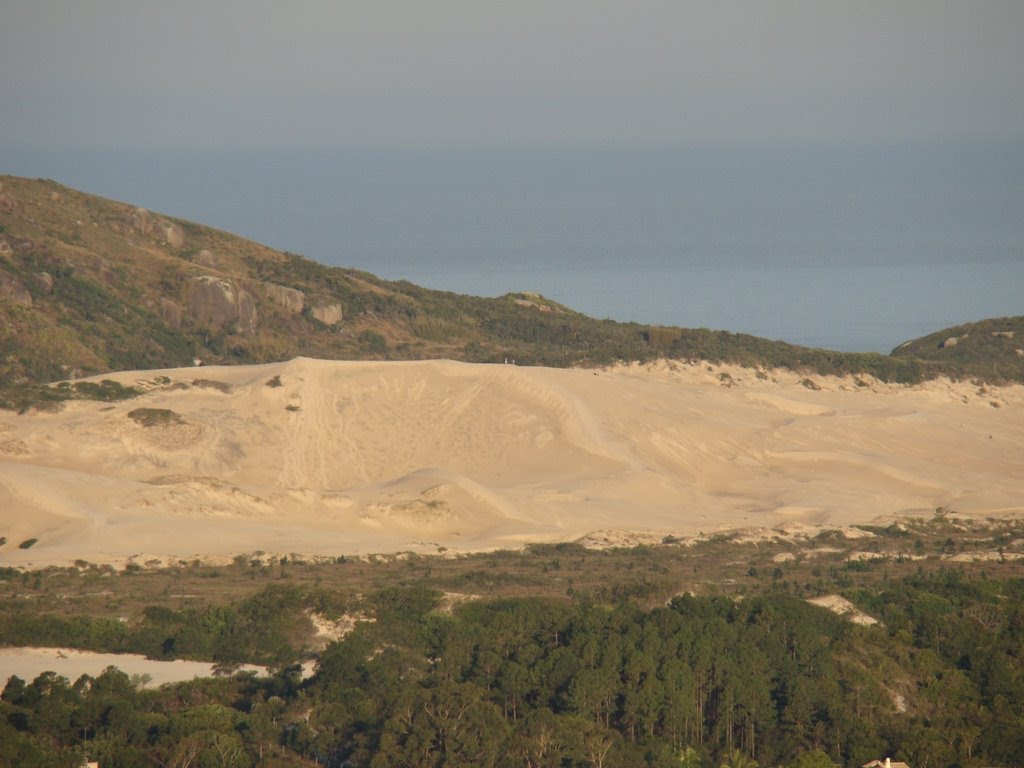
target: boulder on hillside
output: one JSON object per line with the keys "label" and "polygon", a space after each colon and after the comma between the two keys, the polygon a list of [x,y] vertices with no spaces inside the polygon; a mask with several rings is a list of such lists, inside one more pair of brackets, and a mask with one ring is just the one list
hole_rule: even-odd
{"label": "boulder on hillside", "polygon": [[222,330],[232,324],[237,324],[237,328],[240,333],[251,334],[255,332],[257,317],[255,301],[252,296],[229,280],[213,276],[200,276],[191,279],[185,289],[185,308],[196,324],[206,327],[214,331]]}
{"label": "boulder on hillside", "polygon": [[314,318],[327,325],[335,325],[341,322],[343,318],[342,306],[339,304],[331,304],[314,307],[311,311]]}
{"label": "boulder on hillside", "polygon": [[10,244],[4,239],[0,237],[0,257],[4,257],[13,253],[13,249]]}
{"label": "boulder on hillside", "polygon": [[211,269],[220,269],[220,258],[208,250],[203,248],[197,255],[195,261],[199,265]]}
{"label": "boulder on hillside", "polygon": [[157,220],[146,208],[138,207],[129,212],[127,219],[128,226],[137,233],[155,238],[175,248],[182,248],[186,242],[183,228],[177,224],[163,219]]}
{"label": "boulder on hillside", "polygon": [[33,303],[32,296],[22,283],[16,278],[4,272],[0,272],[0,299],[4,299],[16,304],[30,307]]}
{"label": "boulder on hillside", "polygon": [[16,208],[16,203],[13,197],[6,192],[0,191],[0,212],[7,213],[13,213]]}
{"label": "boulder on hillside", "polygon": [[291,288],[270,283],[265,283],[263,286],[267,297],[274,301],[288,311],[294,314],[302,313],[305,305],[305,296],[303,292],[297,289]]}
{"label": "boulder on hillside", "polygon": [[149,211],[142,207],[138,207],[129,213],[128,220],[129,226],[138,233],[145,235],[150,235],[154,227],[154,221],[152,216]]}
{"label": "boulder on hillside", "polygon": [[168,245],[174,248],[179,249],[183,247],[185,243],[185,238],[184,231],[181,226],[175,223],[164,221],[160,221],[160,229],[163,236],[163,242]]}

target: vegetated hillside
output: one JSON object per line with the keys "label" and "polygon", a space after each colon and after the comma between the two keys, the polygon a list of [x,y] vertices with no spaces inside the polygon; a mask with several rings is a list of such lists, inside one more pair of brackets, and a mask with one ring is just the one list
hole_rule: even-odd
{"label": "vegetated hillside", "polygon": [[[483,298],[425,289],[403,281],[389,282],[358,270],[329,267],[219,231],[70,189],[52,181],[0,176],[0,382],[11,384],[41,383],[117,370],[162,368],[194,363],[257,363],[308,356],[332,359],[415,359],[434,358],[558,366],[603,364],[663,357],[728,361],[754,366],[806,369],[822,373],[869,373],[886,380],[913,381],[947,371],[943,358],[836,353],[720,331],[665,328],[592,319],[538,295],[513,293],[497,298]],[[976,360],[950,366],[949,371],[977,377],[992,377],[992,365]],[[998,378],[1024,378],[1022,368],[996,367]]]}
{"label": "vegetated hillside", "polygon": [[891,353],[894,357],[917,360],[931,366],[940,368],[951,376],[965,378],[975,377],[994,382],[1024,380],[1024,316],[989,319],[948,328],[900,345]]}

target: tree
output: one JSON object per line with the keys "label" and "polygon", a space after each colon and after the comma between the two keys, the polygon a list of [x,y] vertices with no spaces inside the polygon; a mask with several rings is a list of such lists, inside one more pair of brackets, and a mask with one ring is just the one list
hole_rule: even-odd
{"label": "tree", "polygon": [[719,768],[758,768],[758,762],[738,749],[734,749],[727,753],[720,764]]}

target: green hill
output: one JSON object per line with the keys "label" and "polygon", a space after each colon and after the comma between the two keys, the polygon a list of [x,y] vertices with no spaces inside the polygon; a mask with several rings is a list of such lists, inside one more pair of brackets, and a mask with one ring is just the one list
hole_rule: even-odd
{"label": "green hill", "polygon": [[[497,298],[482,298],[426,289],[404,281],[386,281],[359,270],[330,267],[211,228],[73,190],[52,181],[0,176],[0,385],[10,388],[121,370],[204,364],[261,363],[302,355],[332,359],[447,359],[498,363],[511,358],[524,365],[583,366],[659,358],[700,359],[828,373],[868,373],[889,381],[913,381],[945,373],[995,380],[1024,380],[1024,362],[1012,338],[979,332],[966,336],[956,348],[940,350],[931,340],[951,334],[949,330],[903,346],[892,355],[836,353],[720,331],[656,327],[592,319],[536,294],[513,293]],[[991,321],[993,331],[1017,331],[1024,319]]]}
{"label": "green hill", "polygon": [[995,382],[1024,380],[1024,316],[989,319],[948,328],[902,344],[890,353],[896,358],[919,361],[924,365],[956,378],[975,378]]}

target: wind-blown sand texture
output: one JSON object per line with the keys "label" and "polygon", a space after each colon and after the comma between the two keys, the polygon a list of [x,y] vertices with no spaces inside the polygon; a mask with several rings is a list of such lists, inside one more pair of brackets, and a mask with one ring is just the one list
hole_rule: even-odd
{"label": "wind-blown sand texture", "polygon": [[[863,380],[814,377],[813,386],[795,373],[669,362],[594,370],[568,370],[447,362],[342,362],[299,359],[284,363],[111,374],[105,377],[149,388],[143,397],[119,403],[71,402],[58,412],[0,413],[0,511],[0,565],[38,566],[74,562],[149,562],[262,552],[327,556],[404,551],[468,551],[576,539],[597,531],[605,541],[632,532],[687,535],[730,528],[803,523],[836,527],[904,514],[930,514],[939,506],[972,516],[1020,515],[1024,510],[1024,387],[991,388],[944,380],[908,387]],[[170,409],[181,421],[147,426],[127,415],[138,408]],[[26,550],[17,546],[32,537],[39,541]]]}

